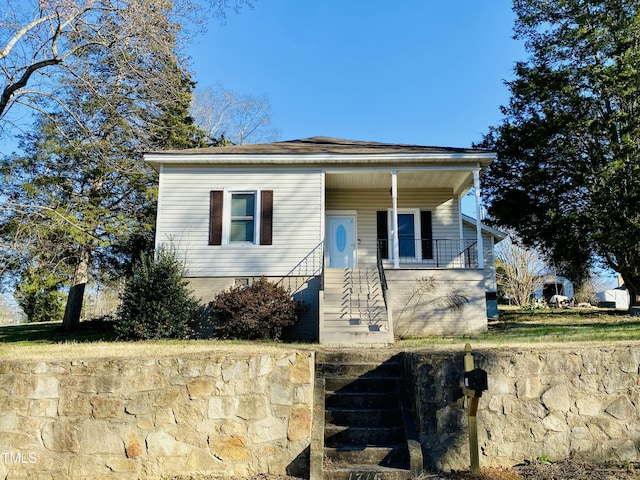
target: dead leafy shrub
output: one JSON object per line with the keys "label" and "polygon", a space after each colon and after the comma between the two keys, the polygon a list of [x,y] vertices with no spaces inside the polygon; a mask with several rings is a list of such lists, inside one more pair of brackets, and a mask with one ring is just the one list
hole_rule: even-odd
{"label": "dead leafy shrub", "polygon": [[248,286],[237,286],[218,294],[211,304],[211,312],[210,316],[213,326],[215,336],[219,338],[255,340],[268,339],[277,339],[281,337],[283,328],[293,325],[304,310],[304,305],[292,298],[290,291],[263,278]]}

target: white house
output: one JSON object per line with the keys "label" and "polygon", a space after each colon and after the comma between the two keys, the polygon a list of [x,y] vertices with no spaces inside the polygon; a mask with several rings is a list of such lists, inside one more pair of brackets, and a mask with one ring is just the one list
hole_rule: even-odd
{"label": "white house", "polygon": [[461,198],[474,186],[478,213],[481,174],[494,159],[493,151],[391,144],[316,137],[306,139],[257,145],[246,145],[147,153],[144,159],[159,171],[159,186],[156,246],[170,243],[184,263],[194,292],[205,301],[210,301],[220,290],[264,276],[289,288],[311,308],[290,334],[324,343],[391,343],[395,336],[483,332],[487,327],[487,301],[495,298],[495,276],[492,245],[501,235],[461,213]]}

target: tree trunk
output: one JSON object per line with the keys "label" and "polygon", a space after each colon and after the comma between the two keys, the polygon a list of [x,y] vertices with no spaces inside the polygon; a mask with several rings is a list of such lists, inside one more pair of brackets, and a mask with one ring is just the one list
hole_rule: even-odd
{"label": "tree trunk", "polygon": [[630,299],[630,308],[634,306],[640,305],[640,279],[637,275],[629,274],[622,272],[621,273],[624,283],[624,284],[628,291]]}
{"label": "tree trunk", "polygon": [[627,285],[627,287],[630,297],[630,307],[640,305],[640,288],[637,287],[640,285],[640,281],[634,283]]}
{"label": "tree trunk", "polygon": [[75,330],[79,326],[83,302],[85,287],[88,280],[88,276],[90,253],[88,249],[82,249],[78,262],[76,265],[72,284],[69,291],[63,321],[63,330],[68,331]]}

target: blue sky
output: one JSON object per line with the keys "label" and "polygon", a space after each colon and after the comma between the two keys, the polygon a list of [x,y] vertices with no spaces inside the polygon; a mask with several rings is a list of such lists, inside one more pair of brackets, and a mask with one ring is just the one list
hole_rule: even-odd
{"label": "blue sky", "polygon": [[280,131],[279,140],[287,140],[320,135],[361,140],[440,146],[468,147],[501,118],[499,106],[508,102],[508,92],[503,80],[512,78],[514,62],[525,56],[523,46],[512,38],[513,16],[511,0],[401,0],[396,2],[377,0],[255,0],[254,9],[244,8],[239,14],[229,13],[225,26],[212,19],[207,34],[196,38],[190,51],[195,78],[201,88],[218,84],[242,94],[267,96],[272,109],[272,123]]}
{"label": "blue sky", "polygon": [[[513,39],[512,0],[254,0],[254,9],[243,8],[239,14],[230,13],[224,26],[214,19],[210,22],[207,34],[196,39],[191,48],[192,66],[198,86],[205,88],[218,83],[241,94],[269,97],[273,125],[280,131],[279,140],[289,140],[320,135],[357,140],[437,146],[468,147],[501,120],[500,106],[508,104],[509,94],[503,81],[512,79],[514,63],[527,57],[522,43]],[[463,202],[463,211],[475,217],[475,201],[467,195]]]}

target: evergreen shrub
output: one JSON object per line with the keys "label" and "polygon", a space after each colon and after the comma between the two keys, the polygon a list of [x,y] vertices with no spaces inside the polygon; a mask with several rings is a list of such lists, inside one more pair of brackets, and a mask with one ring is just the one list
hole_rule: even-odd
{"label": "evergreen shrub", "polygon": [[202,315],[202,310],[197,301],[193,298],[184,278],[185,270],[173,253],[164,249],[159,249],[155,259],[143,253],[139,262],[134,265],[132,275],[127,279],[116,316],[115,331],[122,338],[136,340],[171,338],[185,339],[193,335]]}
{"label": "evergreen shrub", "polygon": [[210,317],[216,337],[227,339],[244,339],[249,340],[280,339],[283,329],[294,324],[305,309],[304,304],[292,298],[290,291],[279,285],[273,283],[262,277],[249,286],[237,286],[219,293],[212,302]]}

